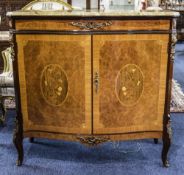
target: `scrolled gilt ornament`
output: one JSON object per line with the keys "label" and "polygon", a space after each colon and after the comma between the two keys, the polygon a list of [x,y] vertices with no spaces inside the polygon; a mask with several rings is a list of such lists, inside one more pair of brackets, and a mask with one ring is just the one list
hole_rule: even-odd
{"label": "scrolled gilt ornament", "polygon": [[83,30],[94,30],[103,29],[105,27],[112,25],[112,22],[110,21],[106,21],[108,22],[71,22],[70,25],[78,27]]}
{"label": "scrolled gilt ornament", "polygon": [[77,136],[77,139],[83,144],[90,146],[96,146],[105,142],[110,141],[109,137],[105,136]]}
{"label": "scrolled gilt ornament", "polygon": [[167,124],[167,132],[169,136],[170,141],[172,137],[172,133],[171,122],[170,115],[168,115],[169,120]]}
{"label": "scrolled gilt ornament", "polygon": [[170,57],[171,57],[171,61],[174,61],[175,57],[175,47],[177,40],[177,34],[175,33],[172,34],[171,48]]}
{"label": "scrolled gilt ornament", "polygon": [[176,30],[177,21],[175,17],[172,21],[172,30]]}
{"label": "scrolled gilt ornament", "polygon": [[177,33],[173,33],[172,36],[172,44],[174,44],[175,45],[177,41]]}

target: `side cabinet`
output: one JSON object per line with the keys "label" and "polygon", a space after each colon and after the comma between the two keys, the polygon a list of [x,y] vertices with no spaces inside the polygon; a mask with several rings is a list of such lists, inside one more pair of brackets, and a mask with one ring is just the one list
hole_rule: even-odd
{"label": "side cabinet", "polygon": [[23,138],[29,137],[32,142],[36,138],[41,138],[60,139],[72,141],[78,141],[87,145],[94,146],[109,141],[114,141],[151,138],[156,140],[162,138],[163,142],[162,157],[163,166],[168,167],[167,154],[169,150],[171,142],[171,135],[170,106],[172,74],[174,56],[176,39],[176,25],[173,12],[158,12],[156,17],[150,12],[133,13],[132,16],[119,12],[114,16],[109,12],[83,12],[81,17],[78,12],[68,12],[64,13],[54,12],[52,17],[45,13],[25,12],[20,11],[8,14],[13,18],[12,23],[13,43],[10,45],[15,49],[14,70],[14,78],[16,93],[17,107],[16,128],[14,134],[14,143],[18,152],[18,160],[17,165],[21,165],[23,160]]}
{"label": "side cabinet", "polygon": [[94,132],[95,134],[124,133],[155,131],[163,131],[163,120],[165,99],[166,79],[168,55],[168,50],[169,34],[141,34],[135,35],[98,35],[94,36],[94,57],[93,62],[94,72],[98,77],[98,87],[94,86]]}
{"label": "side cabinet", "polygon": [[20,86],[21,103],[23,119],[23,128],[25,135],[31,131],[44,132],[70,133],[89,134],[91,133],[91,36],[71,35],[38,35],[17,35],[16,38],[18,45],[18,67]]}

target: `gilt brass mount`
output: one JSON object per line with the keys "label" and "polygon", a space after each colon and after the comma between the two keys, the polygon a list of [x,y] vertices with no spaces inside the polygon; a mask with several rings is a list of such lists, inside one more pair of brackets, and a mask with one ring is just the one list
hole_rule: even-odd
{"label": "gilt brass mount", "polygon": [[103,136],[78,136],[77,139],[83,144],[90,146],[96,146],[105,142],[110,141],[109,137]]}
{"label": "gilt brass mount", "polygon": [[85,30],[94,30],[103,29],[105,27],[112,25],[112,22],[108,21],[106,22],[71,22],[70,24],[73,26],[79,27],[80,29]]}

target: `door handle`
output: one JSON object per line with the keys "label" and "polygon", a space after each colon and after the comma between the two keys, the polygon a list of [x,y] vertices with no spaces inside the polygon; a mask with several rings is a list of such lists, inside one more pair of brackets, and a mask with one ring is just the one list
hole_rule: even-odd
{"label": "door handle", "polygon": [[99,76],[98,72],[96,72],[94,78],[95,92],[98,93],[99,85]]}

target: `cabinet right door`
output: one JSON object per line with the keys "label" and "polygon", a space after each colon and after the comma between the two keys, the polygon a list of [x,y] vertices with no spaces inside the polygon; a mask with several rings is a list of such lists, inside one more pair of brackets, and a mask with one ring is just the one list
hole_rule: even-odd
{"label": "cabinet right door", "polygon": [[162,131],[163,115],[164,111],[165,97],[166,79],[168,55],[168,48],[169,36],[166,34],[135,34],[131,35],[93,35],[93,77],[94,81],[93,86],[93,133],[97,134],[120,133],[127,133],[153,131]]}

